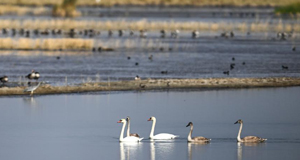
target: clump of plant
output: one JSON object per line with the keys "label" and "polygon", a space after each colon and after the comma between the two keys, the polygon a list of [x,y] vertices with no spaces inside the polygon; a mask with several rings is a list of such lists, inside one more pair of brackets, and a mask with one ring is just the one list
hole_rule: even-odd
{"label": "clump of plant", "polygon": [[63,3],[60,5],[56,5],[53,7],[52,14],[53,16],[64,17],[74,17],[79,16],[80,13],[76,11],[76,4],[77,0],[63,0]]}
{"label": "clump of plant", "polygon": [[298,3],[294,3],[289,5],[279,7],[278,6],[275,10],[276,13],[287,14],[295,14],[300,13],[300,2],[296,2]]}

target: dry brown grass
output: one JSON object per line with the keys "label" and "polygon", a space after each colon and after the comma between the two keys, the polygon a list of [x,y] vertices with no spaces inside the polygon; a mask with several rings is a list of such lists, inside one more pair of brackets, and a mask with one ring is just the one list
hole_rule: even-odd
{"label": "dry brown grass", "polygon": [[44,7],[25,7],[21,6],[7,5],[0,5],[0,15],[10,14],[11,15],[23,15],[27,14],[34,15],[47,15],[51,14],[51,10]]}
{"label": "dry brown grass", "polygon": [[[99,5],[103,6],[122,5],[183,5],[204,6],[220,6],[224,5],[245,6],[280,6],[289,4],[297,2],[299,2],[299,0],[102,0],[98,3],[94,0],[78,0],[77,5],[82,6],[94,6]],[[2,1],[0,3],[5,4],[31,5],[52,5],[61,4],[63,0],[1,0]]]}
{"label": "dry brown grass", "polygon": [[128,30],[126,29],[137,30],[146,29],[152,31],[158,31],[162,29],[169,30],[173,30],[177,29],[190,31],[194,30],[209,31],[215,32],[224,31],[229,31],[231,30],[245,32],[279,32],[283,31],[288,32],[293,30],[296,32],[300,32],[300,23],[288,23],[280,22],[275,24],[271,24],[266,22],[255,22],[251,23],[241,22],[225,22],[221,21],[217,22],[199,22],[195,21],[187,22],[166,21],[156,22],[146,20],[146,19],[138,21],[130,22],[124,20],[116,21],[91,21],[81,20],[63,19],[41,20],[15,20],[7,19],[5,20],[0,20],[0,28],[13,28],[20,29],[18,28],[37,29],[63,29],[68,30],[72,28],[79,29],[85,29],[108,30],[117,30],[121,29]]}
{"label": "dry brown grass", "polygon": [[[197,79],[150,79],[138,81],[134,81],[100,82],[94,82],[84,83],[80,85],[74,86],[60,86],[42,85],[38,88],[34,94],[51,94],[74,93],[86,92],[97,91],[113,91],[136,90],[147,90],[170,89],[199,88],[234,88],[265,87],[277,87],[300,86],[300,78],[277,77],[279,78],[219,78]],[[0,96],[9,95],[20,95],[29,94],[22,91],[26,88],[21,86],[10,88],[6,87],[0,88]],[[145,88],[140,88],[141,83],[145,85]]]}
{"label": "dry brown grass", "polygon": [[7,49],[28,50],[61,50],[59,49],[66,50],[90,50],[92,49],[94,44],[94,40],[90,39],[74,39],[70,38],[54,39],[35,39],[21,38],[17,39],[5,38],[0,38],[0,49]]}

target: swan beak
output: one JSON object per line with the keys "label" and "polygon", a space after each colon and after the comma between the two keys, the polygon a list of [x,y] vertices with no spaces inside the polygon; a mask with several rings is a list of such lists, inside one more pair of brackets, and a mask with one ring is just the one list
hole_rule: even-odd
{"label": "swan beak", "polygon": [[122,123],[120,119],[117,123]]}
{"label": "swan beak", "polygon": [[149,118],[148,121],[151,121],[151,118]]}
{"label": "swan beak", "polygon": [[233,124],[237,124],[239,122],[237,121]]}
{"label": "swan beak", "polygon": [[189,127],[189,123],[188,125],[185,127]]}

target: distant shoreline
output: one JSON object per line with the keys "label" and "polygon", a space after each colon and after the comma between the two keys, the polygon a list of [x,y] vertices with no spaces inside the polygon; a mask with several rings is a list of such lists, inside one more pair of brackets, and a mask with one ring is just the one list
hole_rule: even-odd
{"label": "distant shoreline", "polygon": [[[84,83],[74,86],[52,86],[48,84],[40,86],[34,93],[34,95],[64,94],[73,93],[93,92],[110,91],[128,91],[151,90],[156,90],[179,89],[227,89],[250,88],[255,88],[278,87],[283,87],[300,86],[300,78],[292,77],[271,77],[269,78],[216,78],[194,79],[151,79],[135,81],[127,81],[105,82],[100,82]],[[0,88],[0,96],[30,95],[22,91],[27,87],[21,86],[17,87],[10,87],[12,88],[4,87]]]}

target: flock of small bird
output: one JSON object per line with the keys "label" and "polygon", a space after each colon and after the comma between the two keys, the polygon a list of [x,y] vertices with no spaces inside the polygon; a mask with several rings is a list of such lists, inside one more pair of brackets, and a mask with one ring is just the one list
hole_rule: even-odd
{"label": "flock of small bird", "polygon": [[[40,77],[40,73],[34,70],[32,70],[31,73],[30,73],[27,75],[25,77],[30,80],[34,80],[38,81],[38,80]],[[31,82],[28,82],[29,87],[25,88],[24,91],[25,92],[31,92],[30,96],[31,95],[32,96],[33,95],[33,91],[37,89],[40,86],[41,82],[37,83],[39,84],[35,86],[31,86]],[[8,76],[2,76],[4,77],[0,77],[0,81],[2,82],[2,85],[6,85],[4,84],[7,83],[9,81]]]}
{"label": "flock of small bird", "polygon": [[[140,75],[136,75],[134,79],[137,81],[140,81],[141,79],[142,78],[138,76]],[[168,71],[167,70],[163,70],[162,72],[161,70],[161,74],[168,74]],[[144,89],[146,86],[145,84],[140,84],[140,88]],[[151,55],[147,58],[151,61],[153,60],[153,55]],[[138,62],[137,61],[135,64],[136,66],[140,64]],[[126,58],[129,60],[132,58],[129,56]]]}
{"label": "flock of small bird", "polygon": [[[233,70],[235,67],[235,63],[230,63],[230,70]],[[230,71],[228,70],[226,71],[224,71],[223,74],[228,75],[230,74]],[[232,61],[235,61],[235,57],[232,57]],[[242,62],[242,65],[246,65],[246,62]]]}
{"label": "flock of small bird", "polygon": [[[41,35],[46,36],[50,35],[54,36],[59,35],[65,35],[70,37],[73,38],[78,35],[87,36],[91,38],[95,36],[101,35],[101,31],[92,29],[77,30],[77,29],[72,28],[66,31],[65,31],[61,29],[46,29],[42,30],[36,29],[33,30],[27,29],[22,28],[18,30],[14,28],[9,29],[7,28],[2,28],[2,35],[8,35],[15,36],[18,34],[21,36],[30,37],[31,33],[32,34],[36,36]],[[288,37],[292,37],[294,32],[295,31],[293,31],[287,32],[278,32],[277,34],[277,38],[281,40],[287,40]],[[128,32],[129,36],[134,36],[136,33],[132,30],[126,31],[121,29],[117,31],[118,36],[120,37],[124,36],[126,32]],[[235,35],[233,31],[229,31],[231,32],[222,32],[219,37],[228,38],[233,38]],[[169,32],[171,38],[178,38],[180,34],[180,30],[176,29]],[[140,30],[139,31],[139,37],[142,38],[147,38],[148,33],[146,29],[142,29]],[[196,30],[193,30],[191,34],[192,39],[193,38],[199,38],[200,36],[200,32]],[[160,37],[162,38],[166,38],[167,36],[167,31],[163,29],[164,30],[160,30]],[[109,37],[113,36],[114,32],[115,31],[109,30],[108,31],[108,37]],[[291,50],[296,51],[296,46],[293,46]],[[102,51],[102,47],[99,47],[98,50],[99,52]],[[250,32],[247,32],[247,35],[250,35]],[[93,51],[96,51],[96,48],[93,48]],[[218,39],[218,36],[214,37]]]}
{"label": "flock of small bird", "polygon": [[[6,28],[2,28],[2,35],[10,35],[14,37],[14,36],[18,35],[22,36],[29,37],[32,35],[39,36],[39,35],[46,36],[53,35],[51,36],[62,35],[66,35],[73,38],[74,37],[79,35],[86,36],[91,37],[89,38],[96,36],[101,35],[101,31],[97,30],[91,29],[78,30],[73,28],[66,31],[65,31],[61,29],[51,29],[53,30],[47,29],[41,30],[37,29],[31,30],[22,28],[18,30],[14,28],[10,29]],[[131,30],[128,31],[122,30],[121,29],[117,31],[117,35],[120,37],[124,36],[127,31],[128,33],[129,36],[133,36],[136,35],[135,31]],[[175,38],[179,37],[180,31],[177,29],[170,31],[170,37]],[[142,38],[147,38],[148,33],[146,29],[142,29],[140,30],[139,31],[139,37]],[[160,37],[162,38],[166,38],[167,36],[167,31],[165,30],[161,30],[160,33]],[[192,38],[198,38],[199,36],[199,31],[194,30],[193,32],[192,30]],[[108,37],[110,37],[114,35],[114,31],[108,29],[107,33]]]}
{"label": "flock of small bird", "polygon": [[[37,81],[38,81],[38,80],[40,77],[40,73],[34,70],[32,70],[31,73],[27,74],[29,75],[24,76],[30,80],[34,80],[33,79]],[[0,81],[4,84],[4,83],[8,82],[8,76],[2,76],[4,77],[0,77]]]}
{"label": "flock of small bird", "polygon": [[[234,63],[230,63],[230,70],[233,70],[234,69],[236,64]],[[280,66],[282,67],[282,70],[287,70],[290,68],[288,66],[284,65]],[[223,71],[223,74],[228,75],[230,74],[230,72],[228,69],[227,71]],[[235,57],[232,57],[232,61],[235,61]],[[242,65],[246,65],[246,62],[242,62]]]}

